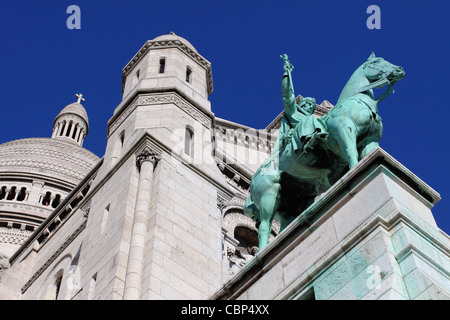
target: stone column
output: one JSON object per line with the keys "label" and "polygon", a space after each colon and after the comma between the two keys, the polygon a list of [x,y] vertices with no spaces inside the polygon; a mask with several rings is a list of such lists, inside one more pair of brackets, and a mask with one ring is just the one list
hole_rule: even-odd
{"label": "stone column", "polygon": [[79,143],[79,138],[81,130],[81,126],[79,125],[77,125],[77,129],[75,130],[77,130],[75,134],[75,138],[74,138],[77,143]]}
{"label": "stone column", "polygon": [[52,138],[56,137],[59,130],[61,124],[59,123],[58,122],[54,128],[52,135]]}
{"label": "stone column", "polygon": [[161,156],[154,153],[146,147],[137,157],[137,165],[140,169],[137,196],[131,237],[126,276],[125,281],[124,300],[136,300],[140,298],[141,292],[144,256],[145,254],[145,246],[147,230],[147,224],[150,205],[150,201],[153,175],[153,171]]}
{"label": "stone column", "polygon": [[83,142],[84,128],[81,129],[77,142],[81,145],[79,146],[81,146]]}

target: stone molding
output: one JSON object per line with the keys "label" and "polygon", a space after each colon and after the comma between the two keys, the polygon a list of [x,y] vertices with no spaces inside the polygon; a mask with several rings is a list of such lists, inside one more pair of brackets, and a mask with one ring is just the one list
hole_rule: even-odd
{"label": "stone molding", "polygon": [[15,228],[10,228],[0,227],[0,243],[5,243],[9,244],[22,245],[28,238],[32,232],[32,231],[23,230]]}
{"label": "stone molding", "polygon": [[251,181],[251,177],[249,178],[244,174],[235,169],[231,166],[217,157],[215,157],[216,163],[218,168],[227,182],[232,186],[237,189],[244,194],[248,194]]}
{"label": "stone molding", "polygon": [[273,148],[275,144],[276,139],[277,138],[273,139],[272,134],[268,132],[246,127],[242,127],[237,124],[234,126],[227,123],[226,124],[220,119],[216,118],[215,127],[215,133],[217,141],[221,141],[234,144],[259,151],[263,151],[269,154]]}
{"label": "stone molding", "polygon": [[114,132],[135,109],[139,106],[147,105],[170,104],[174,104],[189,115],[202,123],[205,127],[210,128],[212,122],[211,118],[202,112],[175,92],[170,92],[166,93],[162,93],[142,94],[137,96],[130,105],[126,107],[120,115],[109,125],[108,130],[108,137]]}

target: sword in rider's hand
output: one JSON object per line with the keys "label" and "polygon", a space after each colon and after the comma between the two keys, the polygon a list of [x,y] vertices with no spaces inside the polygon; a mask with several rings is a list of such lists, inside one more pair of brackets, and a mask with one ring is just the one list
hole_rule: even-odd
{"label": "sword in rider's hand", "polygon": [[280,56],[284,62],[285,63],[283,67],[286,72],[287,72],[289,84],[292,92],[294,95],[294,91],[292,78],[291,73],[294,68],[294,67],[290,61],[289,60],[287,54],[282,54],[284,55],[280,55]]}

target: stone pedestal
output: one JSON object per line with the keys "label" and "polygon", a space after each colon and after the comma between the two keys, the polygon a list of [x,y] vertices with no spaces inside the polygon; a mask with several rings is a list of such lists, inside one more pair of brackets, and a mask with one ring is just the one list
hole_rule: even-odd
{"label": "stone pedestal", "polygon": [[339,299],[450,299],[450,238],[438,228],[430,210],[441,196],[379,147],[361,161],[331,188],[319,198],[238,273],[213,295],[211,299],[315,299],[320,300]]}

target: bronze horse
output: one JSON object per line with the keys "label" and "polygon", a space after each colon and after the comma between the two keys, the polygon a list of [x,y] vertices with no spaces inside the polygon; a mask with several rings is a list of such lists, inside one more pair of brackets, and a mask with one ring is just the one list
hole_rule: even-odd
{"label": "bronze horse", "polygon": [[[406,75],[403,69],[388,62],[372,54],[352,75],[342,91],[335,107],[319,119],[313,119],[297,105],[292,104],[293,87],[291,77],[292,66],[286,55],[281,58],[285,59],[283,82],[283,100],[286,105],[278,140],[271,155],[253,175],[250,187],[250,193],[243,212],[257,220],[260,251],[267,245],[271,230],[272,221],[275,217],[281,224],[281,231],[312,203],[317,196],[326,190],[372,150],[377,147],[382,135],[382,122],[378,112],[378,103],[393,91],[392,86]],[[317,130],[308,136],[302,133],[303,125],[290,126],[288,114],[294,106],[303,118],[298,122],[313,120],[317,122]],[[388,86],[387,90],[378,98],[374,97],[373,89]],[[289,130],[282,130],[285,126]]]}

